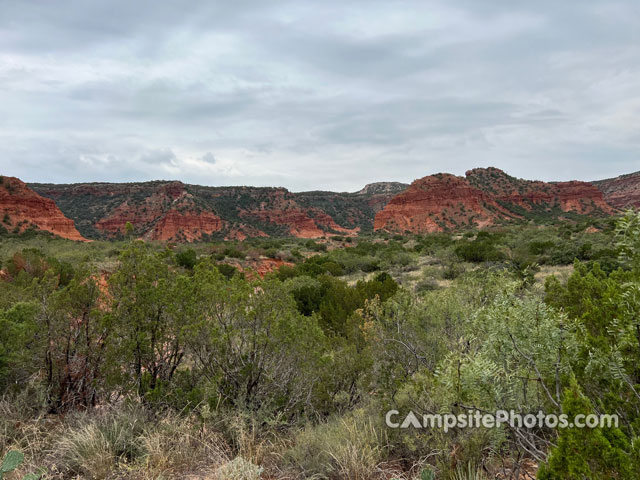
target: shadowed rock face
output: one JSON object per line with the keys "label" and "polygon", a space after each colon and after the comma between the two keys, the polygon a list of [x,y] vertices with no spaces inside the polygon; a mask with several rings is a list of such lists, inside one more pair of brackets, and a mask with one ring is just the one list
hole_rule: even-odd
{"label": "shadowed rock face", "polygon": [[21,181],[14,177],[0,177],[2,181],[0,185],[0,223],[6,230],[22,232],[30,228],[34,228],[52,233],[63,238],[82,241],[86,240],[76,229],[73,221],[64,216],[53,200],[40,196]]}
{"label": "shadowed rock face", "polygon": [[613,209],[604,201],[602,192],[589,183],[576,181],[555,183],[522,180],[510,176],[495,168],[469,170],[464,178],[446,174],[438,174],[415,180],[407,190],[397,195],[375,216],[374,229],[401,232],[425,233],[470,226],[480,228],[507,221],[522,220],[535,215],[550,218],[562,218],[564,213],[579,215],[605,215],[613,213]]}
{"label": "shadowed rock face", "polygon": [[603,193],[605,200],[611,205],[616,208],[640,207],[640,171],[626,175],[622,175],[617,177],[593,182]]}

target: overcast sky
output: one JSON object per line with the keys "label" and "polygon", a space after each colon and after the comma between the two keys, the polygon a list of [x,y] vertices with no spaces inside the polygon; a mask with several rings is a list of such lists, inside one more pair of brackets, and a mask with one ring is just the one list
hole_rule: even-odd
{"label": "overcast sky", "polygon": [[173,179],[207,185],[282,185],[294,191],[314,189],[352,191],[371,181],[406,181],[442,171],[458,174],[477,166],[496,166],[518,177],[547,180],[598,179],[640,170],[640,1],[569,0],[309,1],[232,0],[176,2],[128,0],[0,1],[0,173],[39,182],[122,181]]}

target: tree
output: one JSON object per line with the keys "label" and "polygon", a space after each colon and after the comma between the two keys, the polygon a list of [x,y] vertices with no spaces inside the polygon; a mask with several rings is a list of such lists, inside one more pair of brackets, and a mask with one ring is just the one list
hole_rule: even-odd
{"label": "tree", "polygon": [[315,316],[306,317],[298,312],[294,301],[280,281],[273,279],[251,283],[236,275],[227,281],[209,260],[196,265],[190,284],[194,323],[189,326],[189,333],[186,337],[198,373],[215,393],[216,403],[242,409],[277,410],[282,413],[291,415],[308,404],[323,346],[324,339]]}
{"label": "tree", "polygon": [[127,221],[125,225],[125,238],[129,239],[132,238],[133,238],[134,232],[134,227],[130,221]]}
{"label": "tree", "polygon": [[620,254],[620,258],[626,265],[637,273],[640,273],[640,211],[629,210],[619,220],[616,225],[616,234],[617,244]]}
{"label": "tree", "polygon": [[96,405],[99,384],[101,377],[106,348],[110,340],[111,326],[107,323],[100,307],[101,293],[96,277],[89,269],[82,267],[74,276],[69,285],[53,294],[50,302],[51,308],[49,316],[47,366],[49,385],[53,404],[56,410],[66,410],[79,406],[87,407]]}
{"label": "tree", "polygon": [[[143,396],[162,384],[170,381],[185,356],[183,328],[188,320],[188,310],[185,306],[188,293],[185,284],[169,266],[166,257],[166,253],[153,251],[142,242],[135,242],[120,255],[120,268],[109,278],[109,291],[111,302],[110,320],[113,324],[117,340],[114,345],[110,364],[116,367],[111,371],[121,382],[126,383],[126,375],[133,375],[138,393]],[[124,370],[118,366],[125,362]]]}
{"label": "tree", "polygon": [[179,266],[192,270],[195,265],[197,260],[197,256],[195,250],[190,248],[183,250],[176,254],[176,261]]}
{"label": "tree", "polygon": [[[617,428],[570,428],[560,430],[557,442],[557,446],[552,449],[546,463],[541,465],[537,475],[538,480],[583,480],[588,479],[611,480],[631,480],[637,478],[637,471],[633,469],[630,452],[631,447],[625,435]],[[578,383],[573,379],[570,386],[565,392],[563,404],[563,410],[571,423],[577,415],[587,415],[595,413],[592,404],[582,393]]]}

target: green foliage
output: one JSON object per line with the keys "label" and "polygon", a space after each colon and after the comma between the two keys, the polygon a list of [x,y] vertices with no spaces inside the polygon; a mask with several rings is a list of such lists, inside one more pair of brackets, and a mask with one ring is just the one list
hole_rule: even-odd
{"label": "green foliage", "polygon": [[459,257],[466,261],[475,263],[484,262],[497,262],[504,259],[504,255],[497,247],[495,237],[485,232],[480,232],[474,240],[470,242],[466,241],[456,247],[455,252]]}
{"label": "green foliage", "polygon": [[13,450],[7,453],[4,458],[0,466],[0,480],[3,475],[10,472],[14,470],[22,463],[24,459],[24,455],[20,452]]}
{"label": "green foliage", "polygon": [[219,263],[215,265],[217,269],[225,278],[230,279],[236,275],[243,276],[235,266],[224,263]]}
{"label": "green foliage", "polygon": [[437,371],[438,382],[451,403],[460,402],[488,410],[499,409],[524,408],[528,411],[550,410],[559,408],[560,399],[555,395],[553,385],[567,376],[571,371],[571,363],[577,349],[577,340],[574,332],[561,313],[540,303],[534,295],[520,298],[514,294],[518,284],[510,284],[507,291],[498,295],[493,302],[478,310],[462,340],[467,342],[463,348],[446,356],[440,364]]}
{"label": "green foliage", "polygon": [[245,253],[244,253],[235,247],[226,247],[223,252],[226,257],[232,258],[243,259],[246,257]]}
{"label": "green foliage", "polygon": [[[633,469],[629,442],[622,432],[616,428],[571,428],[561,429],[556,446],[551,451],[546,464],[541,465],[536,478],[543,480],[582,480],[586,478],[611,479],[636,479],[638,471]],[[565,398],[563,404],[563,411],[571,420],[578,415],[588,415],[595,412],[590,401],[582,394],[577,382],[573,380],[570,387],[565,393]]]}
{"label": "green foliage", "polygon": [[640,272],[640,212],[628,211],[618,222],[616,226],[616,237],[621,259],[627,267],[632,269],[636,272]]}
{"label": "green foliage", "polygon": [[398,288],[397,284],[387,273],[381,273],[372,280],[368,281],[358,281],[355,286],[350,286],[345,282],[327,275],[320,275],[314,280],[307,278],[301,277],[287,281],[287,287],[295,299],[299,312],[307,316],[318,313],[320,317],[320,323],[324,330],[328,333],[346,336],[351,328],[348,324],[349,317],[359,308],[363,307],[365,300],[372,299],[377,296],[383,301],[394,295]]}
{"label": "green foliage", "polygon": [[121,268],[109,278],[109,291],[114,305],[108,315],[108,323],[114,327],[114,334],[122,340],[114,345],[113,354],[127,360],[129,366],[125,372],[114,369],[111,373],[120,381],[127,383],[123,375],[135,381],[138,394],[143,395],[152,391],[163,382],[170,381],[184,357],[184,340],[183,325],[187,322],[189,313],[185,305],[189,294],[188,278],[179,275],[171,269],[166,261],[164,252],[154,252],[146,245],[141,242],[135,242],[120,255]]}
{"label": "green foliage", "polygon": [[318,243],[312,240],[308,240],[305,244],[305,247],[311,250],[316,252],[320,252],[327,251],[327,247],[326,244],[322,243]]}
{"label": "green foliage", "polygon": [[125,238],[128,238],[129,239],[133,237],[135,232],[134,231],[134,227],[131,222],[127,221],[125,225],[124,234],[125,234]]}
{"label": "green foliage", "polygon": [[188,287],[191,294],[190,317],[197,320],[189,326],[185,340],[190,349],[198,353],[194,360],[200,374],[205,379],[213,395],[211,401],[238,408],[260,408],[266,410],[276,409],[292,414],[302,407],[312,385],[310,372],[316,368],[324,337],[313,316],[306,317],[298,313],[294,302],[282,284],[275,280],[267,280],[255,286],[237,277],[226,281],[212,264],[204,262],[197,266]]}
{"label": "green foliage", "polygon": [[176,254],[176,261],[179,266],[192,270],[196,263],[197,259],[197,255],[194,249],[189,248],[181,251]]}
{"label": "green foliage", "polygon": [[[10,473],[20,466],[24,460],[24,456],[21,452],[14,450],[10,450],[5,456],[0,466],[0,480],[2,480],[6,474]],[[23,477],[23,480],[37,480],[41,477],[35,474],[29,473]]]}
{"label": "green foliage", "polygon": [[[490,479],[505,465],[535,461],[546,478],[625,478],[637,468],[640,397],[640,277],[636,214],[628,213],[615,228],[604,221],[586,232],[587,223],[549,227],[512,226],[479,233],[392,236],[388,234],[332,239],[326,252],[321,241],[287,238],[192,244],[173,251],[164,244],[137,242],[75,244],[41,236],[31,238],[3,237],[0,246],[5,272],[0,287],[0,449],[18,448],[34,454],[33,463],[55,464],[61,477],[138,476],[149,478],[183,478],[197,470],[229,475],[260,465],[265,476],[336,478],[409,477],[409,471],[446,478],[475,478],[483,470],[466,467],[480,465]],[[388,409],[462,414],[467,408],[557,412],[574,410],[620,414],[620,429],[601,429],[592,439],[577,431],[486,429],[439,431],[389,430],[380,423]],[[264,278],[239,273],[257,262],[263,254],[293,262]],[[239,189],[237,198],[249,206],[254,201]],[[48,438],[39,446],[27,445],[31,438]],[[569,261],[574,267],[553,268],[549,265]],[[543,291],[540,278],[548,275]],[[213,448],[219,438],[225,446]]]}

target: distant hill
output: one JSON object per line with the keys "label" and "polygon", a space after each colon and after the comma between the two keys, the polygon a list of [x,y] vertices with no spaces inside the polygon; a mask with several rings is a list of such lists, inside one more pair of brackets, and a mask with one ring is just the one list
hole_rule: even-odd
{"label": "distant hill", "polygon": [[268,187],[213,187],[185,184],[178,181],[158,181],[131,183],[25,184],[16,179],[4,176],[4,187],[0,185],[0,214],[5,216],[5,230],[18,232],[27,228],[41,229],[66,238],[81,239],[106,239],[123,237],[127,223],[131,223],[137,236],[154,240],[183,242],[213,239],[241,239],[260,236],[289,236],[312,238],[328,235],[352,236],[375,230],[398,232],[429,232],[481,227],[512,222],[548,222],[609,215],[626,206],[640,206],[640,172],[591,183],[577,181],[550,183],[515,178],[496,168],[479,168],[468,171],[464,178],[444,173],[421,178],[409,185],[397,182],[370,183],[356,193],[323,191],[291,192],[284,188]]}
{"label": "distant hill", "polygon": [[133,224],[136,235],[153,240],[191,241],[210,238],[239,239],[260,236],[290,236],[313,238],[325,235],[352,235],[372,230],[374,216],[394,195],[407,186],[395,182],[384,188],[368,186],[356,193],[339,193],[319,191],[293,193],[283,188],[259,187],[211,187],[184,184],[177,181],[155,181],[138,183],[30,184],[38,194],[53,200],[68,217],[73,219],[80,232],[88,238],[116,238],[123,235],[127,222]]}
{"label": "distant hill", "polygon": [[634,173],[623,175],[613,178],[591,182],[603,192],[605,200],[610,204],[616,208],[635,207],[640,208],[640,171]]}
{"label": "distant hill", "polygon": [[469,227],[484,227],[507,222],[573,219],[582,216],[602,216],[611,214],[615,210],[604,201],[602,192],[591,184],[579,181],[550,183],[517,179],[496,168],[478,168],[466,172],[466,177],[459,177],[449,174],[436,174],[416,180],[403,192],[394,197],[375,217],[374,229],[400,232],[427,233]]}
{"label": "distant hill", "polygon": [[45,231],[64,238],[75,240],[85,240],[76,229],[73,221],[66,217],[51,199],[44,198],[36,193],[20,180],[14,177],[0,176],[0,232],[21,233],[31,229]]}

